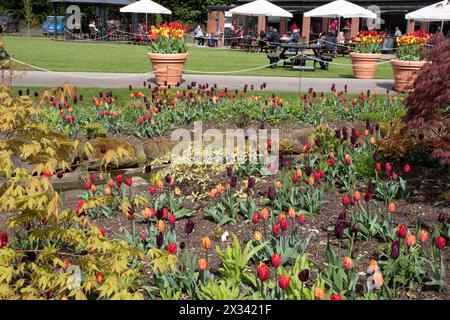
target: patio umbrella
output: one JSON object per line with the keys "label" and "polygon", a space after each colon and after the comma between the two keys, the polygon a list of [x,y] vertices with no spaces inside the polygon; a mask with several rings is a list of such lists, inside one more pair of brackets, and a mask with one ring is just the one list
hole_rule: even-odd
{"label": "patio umbrella", "polygon": [[444,21],[450,21],[450,0],[445,0],[432,5],[430,5],[425,7],[409,13],[405,15],[405,19],[412,20],[416,20],[428,22],[433,21],[442,21],[441,26],[441,32],[443,31],[442,29]]}
{"label": "patio umbrella", "polygon": [[168,9],[150,0],[141,0],[134,3],[128,5],[120,9],[120,12],[129,13],[145,13],[146,15],[146,26],[147,24],[147,15],[150,14],[166,14],[170,15],[172,12]]}
{"label": "patio umbrella", "polygon": [[236,7],[230,10],[230,13],[235,14],[249,16],[258,16],[279,17],[285,17],[292,18],[293,14],[265,0],[257,0],[252,2]]}
{"label": "patio umbrella", "polygon": [[347,1],[343,0],[338,0],[324,5],[309,11],[304,14],[305,17],[332,17],[339,18],[339,22],[341,17],[344,18],[370,18],[374,19],[378,16],[373,12],[362,7]]}

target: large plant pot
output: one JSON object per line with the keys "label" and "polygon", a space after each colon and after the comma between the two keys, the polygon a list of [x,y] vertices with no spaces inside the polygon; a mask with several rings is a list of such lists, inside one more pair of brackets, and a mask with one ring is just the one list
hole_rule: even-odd
{"label": "large plant pot", "polygon": [[383,54],[373,54],[357,53],[353,52],[349,54],[352,61],[353,76],[358,79],[372,79],[376,71],[377,65],[381,58]]}
{"label": "large plant pot", "polygon": [[392,60],[391,65],[393,70],[394,82],[394,89],[399,92],[408,93],[413,91],[413,85],[417,77],[419,71],[426,62],[427,61],[410,61]]}
{"label": "large plant pot", "polygon": [[156,83],[160,86],[174,86],[181,83],[184,66],[188,56],[188,53],[172,54],[166,54],[148,53],[148,56],[152,64],[153,70],[155,74]]}

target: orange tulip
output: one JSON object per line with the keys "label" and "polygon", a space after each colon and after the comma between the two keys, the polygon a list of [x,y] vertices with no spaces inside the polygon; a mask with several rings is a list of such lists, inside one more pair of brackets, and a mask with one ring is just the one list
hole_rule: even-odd
{"label": "orange tulip", "polygon": [[206,250],[210,249],[211,245],[211,242],[208,236],[204,237],[203,237],[201,241],[202,247],[202,248]]}
{"label": "orange tulip", "polygon": [[374,273],[378,271],[379,271],[379,267],[377,261],[373,259],[371,259],[368,269],[368,273]]}
{"label": "orange tulip", "polygon": [[198,259],[198,267],[200,270],[205,271],[207,268],[207,263],[206,259],[200,258],[202,259]]}
{"label": "orange tulip", "polygon": [[310,185],[314,185],[314,179],[311,175],[308,179],[308,184]]}
{"label": "orange tulip", "polygon": [[296,209],[290,208],[289,207],[288,214],[291,219],[295,219],[296,215],[295,210]]}
{"label": "orange tulip", "polygon": [[263,208],[261,211],[261,215],[264,220],[267,220],[269,215],[269,212],[267,208]]}
{"label": "orange tulip", "polygon": [[256,230],[253,234],[253,238],[257,241],[261,241],[262,239],[262,234],[261,232]]}
{"label": "orange tulip", "polygon": [[375,137],[373,135],[370,139],[370,143],[373,145],[377,144],[376,143]]}
{"label": "orange tulip", "polygon": [[157,227],[157,228],[161,233],[164,232],[165,226],[165,224],[163,220],[158,220]]}
{"label": "orange tulip", "polygon": [[354,193],[354,197],[356,201],[359,201],[361,197],[360,192],[359,191],[355,191]]}
{"label": "orange tulip", "polygon": [[374,286],[376,289],[380,289],[382,286],[384,282],[383,276],[382,276],[381,272],[378,271],[374,273],[372,277]]}
{"label": "orange tulip", "polygon": [[112,187],[114,184],[114,180],[113,179],[109,179],[107,183],[109,187]]}
{"label": "orange tulip", "polygon": [[103,283],[104,279],[104,275],[103,272],[97,271],[96,274],[96,280],[98,284],[99,284]]}
{"label": "orange tulip", "polygon": [[301,169],[297,169],[296,171],[296,175],[299,177],[303,176],[302,175],[302,170]]}
{"label": "orange tulip", "polygon": [[325,298],[325,292],[323,288],[319,286],[316,286],[314,292],[315,301],[316,300],[324,300]]}
{"label": "orange tulip", "polygon": [[210,190],[209,195],[211,199],[214,199],[216,197],[217,191],[217,190],[213,188],[213,189]]}
{"label": "orange tulip", "polygon": [[111,194],[112,192],[110,187],[105,187],[104,192],[106,196],[112,195]]}
{"label": "orange tulip", "polygon": [[175,195],[179,196],[180,194],[181,196],[181,192],[180,188],[176,187],[175,186],[174,191]]}
{"label": "orange tulip", "polygon": [[223,187],[221,183],[219,183],[216,188],[219,193],[222,193],[223,189]]}
{"label": "orange tulip", "polygon": [[160,180],[158,180],[156,184],[156,185],[158,189],[162,189],[164,186],[163,182]]}
{"label": "orange tulip", "polygon": [[350,257],[346,256],[347,257],[344,257],[342,264],[344,268],[344,269],[348,270],[352,269],[352,259]]}
{"label": "orange tulip", "polygon": [[276,189],[280,190],[282,187],[282,183],[278,180],[277,179],[276,183],[275,187],[276,185]]}
{"label": "orange tulip", "polygon": [[394,202],[390,202],[388,206],[388,211],[391,213],[395,213],[396,210],[396,206]]}
{"label": "orange tulip", "polygon": [[408,247],[413,247],[415,245],[416,241],[416,236],[411,234],[408,234],[405,239],[405,245]]}
{"label": "orange tulip", "polygon": [[422,229],[420,232],[419,238],[422,243],[426,242],[428,239],[428,232],[426,230]]}
{"label": "orange tulip", "polygon": [[92,193],[96,193],[97,189],[98,188],[94,185],[92,185],[90,189]]}

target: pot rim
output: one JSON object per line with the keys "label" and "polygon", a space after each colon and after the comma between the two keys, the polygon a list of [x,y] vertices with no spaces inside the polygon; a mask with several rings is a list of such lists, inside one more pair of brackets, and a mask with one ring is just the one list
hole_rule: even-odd
{"label": "pot rim", "polygon": [[158,53],[148,52],[149,57],[151,55],[156,56],[167,57],[184,56],[188,56],[188,55],[187,51],[186,53],[168,54]]}
{"label": "pot rim", "polygon": [[384,55],[381,53],[362,53],[350,52],[349,56],[352,57],[369,57],[376,58],[380,58]]}

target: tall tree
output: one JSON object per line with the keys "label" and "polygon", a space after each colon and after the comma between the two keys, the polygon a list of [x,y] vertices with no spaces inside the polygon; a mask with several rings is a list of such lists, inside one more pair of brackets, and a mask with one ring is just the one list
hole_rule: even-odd
{"label": "tall tree", "polygon": [[31,0],[23,0],[23,14],[26,21],[27,22],[28,34],[30,37],[30,33],[31,23],[32,23],[34,14],[33,13],[33,9],[32,5]]}

